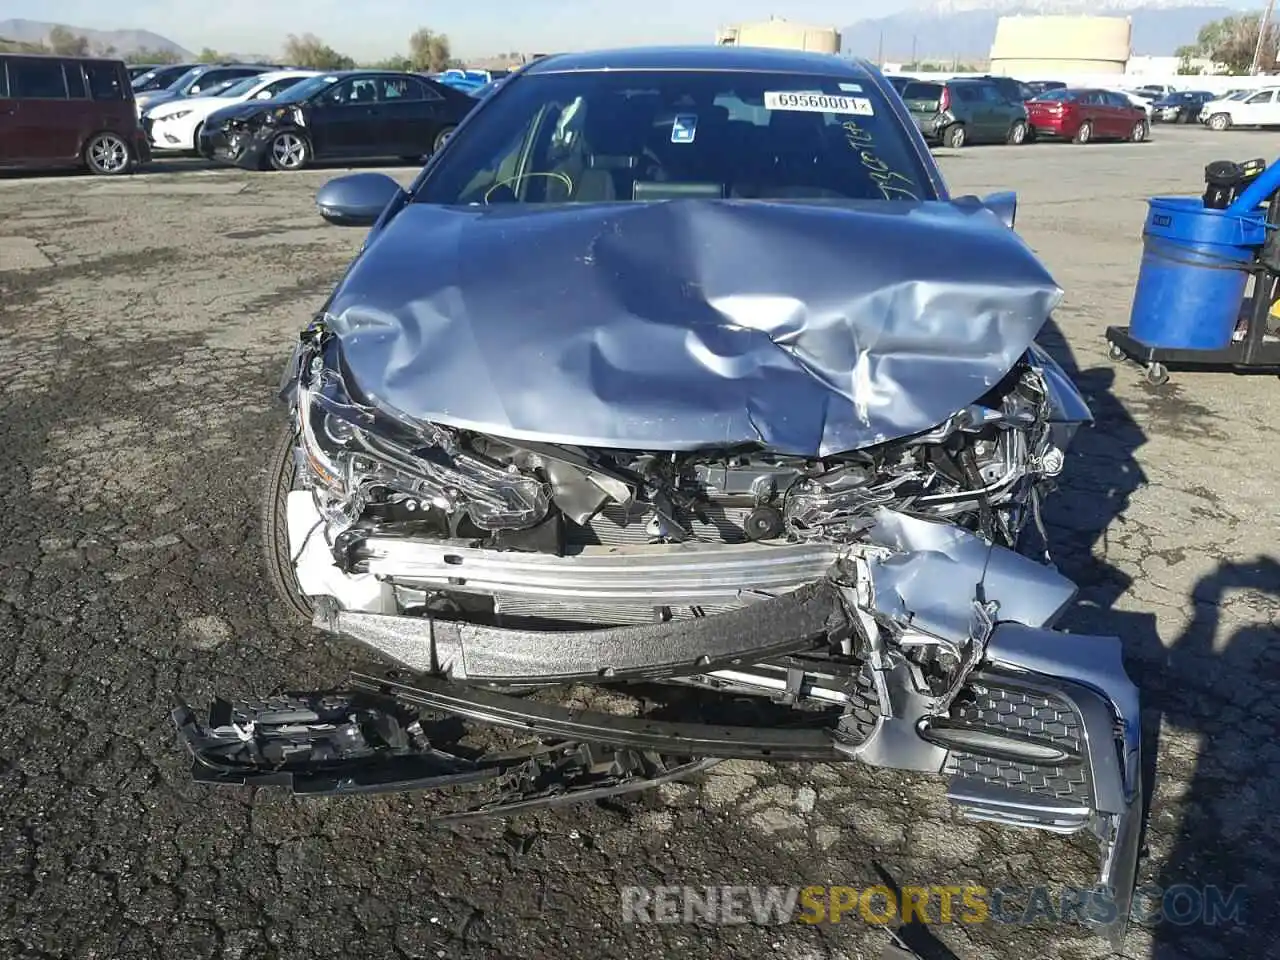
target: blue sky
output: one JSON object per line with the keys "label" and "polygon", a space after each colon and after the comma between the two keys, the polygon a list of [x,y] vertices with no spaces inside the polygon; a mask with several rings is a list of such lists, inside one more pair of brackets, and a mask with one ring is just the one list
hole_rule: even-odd
{"label": "blue sky", "polygon": [[7,0],[0,7],[0,16],[65,23],[96,29],[135,28],[152,30],[196,51],[205,46],[245,53],[277,53],[287,33],[313,32],[336,48],[357,57],[382,56],[402,51],[409,33],[423,25],[449,34],[459,55],[478,56],[513,49],[539,52],[586,47],[654,42],[694,43],[711,41],[718,26],[776,14],[793,20],[843,27],[864,17],[884,15],[914,4],[912,0],[653,0],[337,0],[213,0],[111,0]]}

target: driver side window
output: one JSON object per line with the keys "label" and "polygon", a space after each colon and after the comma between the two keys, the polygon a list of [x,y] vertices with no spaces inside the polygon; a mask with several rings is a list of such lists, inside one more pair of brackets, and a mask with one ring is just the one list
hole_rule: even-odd
{"label": "driver side window", "polygon": [[1274,91],[1265,91],[1254,96],[1245,101],[1250,104],[1264,104],[1272,102],[1274,95]]}
{"label": "driver side window", "polygon": [[336,85],[324,93],[321,101],[328,106],[343,106],[374,102],[378,100],[378,80],[366,78],[354,78]]}

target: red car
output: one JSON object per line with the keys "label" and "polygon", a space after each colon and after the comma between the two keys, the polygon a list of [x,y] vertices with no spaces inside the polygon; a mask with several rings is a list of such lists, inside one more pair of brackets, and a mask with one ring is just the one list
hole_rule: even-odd
{"label": "red car", "polygon": [[1087,143],[1095,140],[1110,139],[1143,142],[1150,136],[1150,124],[1145,110],[1129,101],[1123,94],[1107,90],[1066,88],[1047,91],[1026,103],[1029,123],[1035,136],[1069,139],[1076,143]]}

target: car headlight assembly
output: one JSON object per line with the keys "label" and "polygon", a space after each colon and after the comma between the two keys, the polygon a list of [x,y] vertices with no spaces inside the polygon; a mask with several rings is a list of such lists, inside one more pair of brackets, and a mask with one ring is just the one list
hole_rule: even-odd
{"label": "car headlight assembly", "polygon": [[347,486],[347,460],[358,429],[353,421],[363,420],[361,409],[352,405],[341,376],[318,362],[313,368],[310,382],[299,385],[297,396],[297,412],[301,446],[308,466],[318,483],[335,491],[341,491]]}
{"label": "car headlight assembly", "polygon": [[182,110],[156,118],[157,121],[176,120],[181,119],[193,113],[193,110],[188,109],[186,110]]}

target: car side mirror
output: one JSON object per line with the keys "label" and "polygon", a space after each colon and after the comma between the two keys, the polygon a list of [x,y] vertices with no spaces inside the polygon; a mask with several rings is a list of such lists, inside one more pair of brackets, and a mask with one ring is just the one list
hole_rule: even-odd
{"label": "car side mirror", "polygon": [[336,226],[372,226],[391,202],[402,196],[403,191],[399,183],[385,174],[367,172],[347,175],[331,180],[321,187],[316,196],[316,202],[323,219]]}

